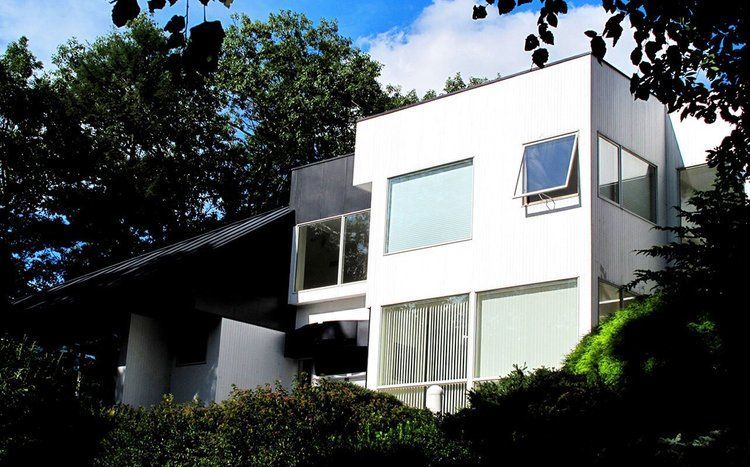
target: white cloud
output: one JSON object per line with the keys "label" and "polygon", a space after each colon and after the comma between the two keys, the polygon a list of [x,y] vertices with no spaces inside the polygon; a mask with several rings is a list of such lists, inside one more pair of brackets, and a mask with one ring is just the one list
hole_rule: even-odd
{"label": "white cloud", "polygon": [[[433,0],[432,4],[425,8],[414,22],[407,29],[395,29],[376,35],[359,39],[357,43],[375,59],[385,64],[380,82],[401,85],[405,90],[416,89],[420,94],[429,89],[442,89],[445,79],[460,71],[465,78],[472,76],[495,78],[498,73],[506,75],[531,68],[531,55],[523,50],[526,35],[536,31],[537,15],[529,11],[500,16],[490,6],[487,19],[477,21],[471,20],[471,10],[475,0]],[[608,15],[600,6],[582,6],[570,9],[568,14],[561,17],[558,28],[554,29],[555,45],[549,48],[551,61],[589,51],[589,39],[582,33],[589,29],[601,31]],[[626,30],[616,48],[608,47],[607,61],[629,74],[633,71],[628,56],[634,45],[632,35]]]}
{"label": "white cloud", "polygon": [[82,41],[91,41],[111,28],[110,12],[112,7],[108,0],[0,0],[0,50],[4,50],[8,43],[14,41],[23,36],[28,37],[30,50],[48,66],[59,45],[74,37]]}

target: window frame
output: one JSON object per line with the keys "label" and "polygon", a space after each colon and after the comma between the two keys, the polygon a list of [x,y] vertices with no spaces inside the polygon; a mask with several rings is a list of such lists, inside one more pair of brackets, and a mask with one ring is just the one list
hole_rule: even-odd
{"label": "window frame", "polygon": [[[657,165],[651,162],[626,146],[621,145],[605,135],[601,133],[597,133],[596,156],[597,168],[596,172],[597,178],[596,190],[598,198],[603,200],[653,225],[658,225],[659,214],[658,210],[659,204],[659,169]],[[646,164],[654,170],[653,193],[653,199],[654,219],[649,219],[627,208],[623,204],[623,193],[622,189],[623,185],[622,174],[622,154],[623,150]],[[618,176],[618,200],[615,201],[601,195],[600,190],[600,175],[599,166],[600,156],[599,151],[598,138],[602,138],[617,148]]]}
{"label": "window frame", "polygon": [[[563,134],[529,142],[523,144],[521,153],[522,157],[517,177],[513,199],[524,199],[524,205],[526,205],[544,202],[544,200],[532,201],[528,201],[528,198],[536,195],[540,195],[565,189],[570,186],[574,166],[577,163],[579,135],[579,131],[572,131]],[[526,174],[524,169],[526,166],[526,148],[532,146],[560,139],[566,138],[571,136],[574,137],[566,179],[566,183],[563,185],[527,193],[523,189],[521,194],[518,194],[518,187],[526,184]],[[576,188],[577,193],[574,193],[551,197],[551,199],[566,198],[580,196],[580,173],[579,178]]]}
{"label": "window frame", "polygon": [[[346,217],[357,214],[371,211],[371,208],[358,210],[305,222],[295,225],[294,234],[294,261],[292,278],[294,294],[304,291],[318,290],[366,282],[367,278],[357,281],[343,282],[344,264],[344,247]],[[298,282],[298,278],[300,263],[299,259],[300,243],[300,228],[305,226],[332,220],[339,219],[340,225],[338,251],[338,261],[337,280],[336,284],[322,286],[310,288],[300,288]],[[368,262],[370,253],[369,238],[368,239]]]}
{"label": "window frame", "polygon": [[[430,248],[473,240],[473,231],[475,215],[475,196],[474,157],[466,158],[442,164],[426,168],[404,173],[387,178],[387,191],[385,211],[386,215],[386,220],[384,230],[383,255],[387,256]],[[469,165],[472,170],[471,203],[471,222],[469,236],[465,238],[405,249],[394,251],[388,251],[392,201],[391,190],[393,180],[426,172],[435,171],[452,166],[459,166],[464,164]]]}

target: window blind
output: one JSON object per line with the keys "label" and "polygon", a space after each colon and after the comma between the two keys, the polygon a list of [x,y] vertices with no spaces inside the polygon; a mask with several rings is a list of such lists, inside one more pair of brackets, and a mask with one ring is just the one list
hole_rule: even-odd
{"label": "window blind", "polygon": [[473,170],[471,160],[390,179],[389,187],[388,224],[387,231],[386,252],[390,253],[471,238],[472,222]]}

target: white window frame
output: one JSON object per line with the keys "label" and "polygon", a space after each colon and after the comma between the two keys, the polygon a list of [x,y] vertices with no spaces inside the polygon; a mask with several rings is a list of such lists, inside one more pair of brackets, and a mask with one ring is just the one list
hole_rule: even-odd
{"label": "white window frame", "polygon": [[[522,145],[521,160],[513,199],[526,198],[531,196],[543,194],[567,188],[570,184],[574,166],[576,162],[576,154],[578,146],[578,131],[576,131],[527,143]],[[566,179],[566,183],[563,185],[530,192],[525,192],[526,176],[524,169],[526,166],[525,152],[527,147],[565,138],[574,136],[570,159]],[[518,195],[519,186],[523,187],[522,193]],[[574,195],[565,195],[566,198]]]}
{"label": "white window frame", "polygon": [[[598,198],[603,200],[645,221],[654,225],[658,225],[659,214],[658,210],[659,188],[658,166],[644,158],[629,148],[620,144],[603,134],[597,132],[597,152],[596,156],[597,170],[597,181],[596,190]],[[654,169],[653,203],[654,207],[654,219],[648,219],[628,209],[623,205],[622,176],[622,154],[623,150],[638,159],[642,161]],[[615,201],[601,195],[600,191],[599,166],[600,157],[599,150],[598,138],[601,138],[618,148],[617,149],[618,159],[618,200]]]}
{"label": "white window frame", "polygon": [[[329,288],[339,287],[344,285],[357,284],[366,282],[367,278],[359,281],[343,282],[343,271],[345,228],[345,220],[347,216],[372,211],[369,208],[328,217],[305,222],[296,225],[294,231],[294,240],[293,265],[292,269],[293,273],[291,278],[293,286],[292,290],[296,293],[303,291],[318,290]],[[299,253],[300,247],[299,236],[300,228],[306,226],[339,218],[340,222],[339,245],[338,267],[337,283],[329,285],[305,289],[298,288],[299,258]],[[369,240],[368,238],[368,261],[370,256]]]}

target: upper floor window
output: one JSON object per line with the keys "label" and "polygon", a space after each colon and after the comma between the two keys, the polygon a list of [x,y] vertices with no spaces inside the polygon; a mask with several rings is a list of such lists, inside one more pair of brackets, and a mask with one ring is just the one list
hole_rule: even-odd
{"label": "upper floor window", "polygon": [[389,179],[387,235],[385,253],[390,253],[463,240],[471,238],[472,224],[473,167],[471,159]]}
{"label": "upper floor window", "polygon": [[365,280],[367,276],[367,263],[369,240],[369,210],[309,223],[298,226],[298,232],[295,286],[297,291]]}
{"label": "upper floor window", "polygon": [[598,140],[598,163],[599,193],[601,197],[608,199],[620,205],[627,210],[643,218],[656,223],[656,167],[624,148],[600,136]]}
{"label": "upper floor window", "polygon": [[525,145],[520,169],[516,185],[515,198],[523,197],[527,203],[565,196],[578,194],[578,173],[576,160],[577,140],[577,134],[569,134]]}

